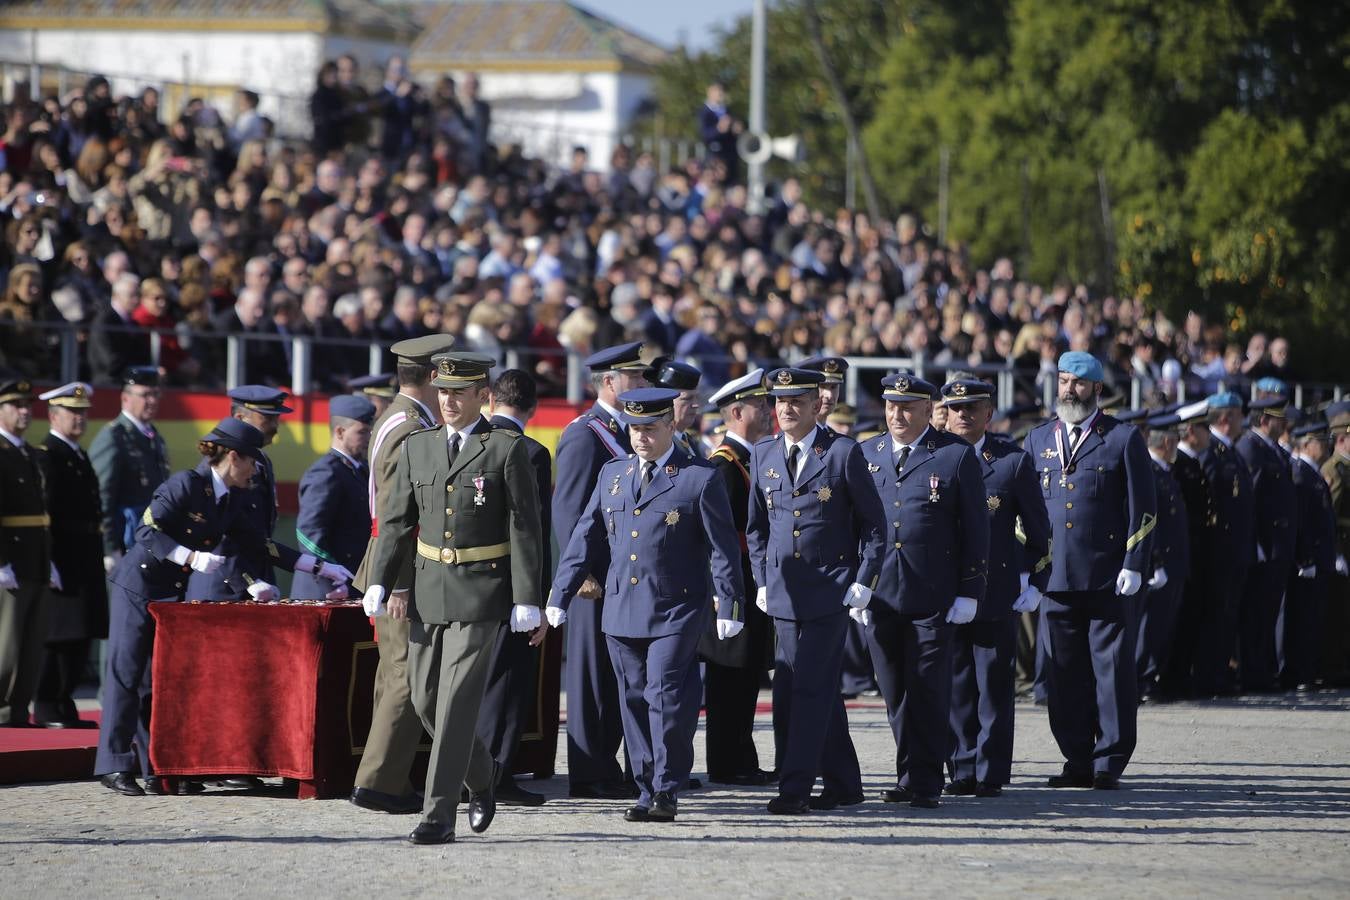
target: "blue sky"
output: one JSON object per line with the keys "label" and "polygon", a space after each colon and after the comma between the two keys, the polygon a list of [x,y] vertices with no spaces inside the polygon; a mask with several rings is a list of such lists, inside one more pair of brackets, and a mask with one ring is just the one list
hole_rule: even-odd
{"label": "blue sky", "polygon": [[748,14],[753,6],[753,0],[577,0],[578,4],[639,32],[669,47],[677,46],[682,35],[687,46],[693,49],[704,49],[712,43],[712,27],[727,26],[741,15]]}

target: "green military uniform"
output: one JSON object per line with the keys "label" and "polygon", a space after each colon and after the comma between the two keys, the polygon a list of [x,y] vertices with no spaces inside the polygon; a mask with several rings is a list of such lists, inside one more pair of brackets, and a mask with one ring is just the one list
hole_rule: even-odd
{"label": "green military uniform", "polygon": [[[526,445],[515,432],[493,429],[482,416],[470,429],[455,433],[450,427],[417,431],[405,439],[389,490],[380,504],[379,534],[365,570],[369,583],[393,585],[410,558],[415,571],[408,658],[413,705],[433,738],[424,803],[424,821],[453,827],[461,784],[478,793],[492,788],[493,760],[474,733],[496,636],[515,606],[539,608],[542,545],[537,488]],[[441,354],[432,358],[437,370],[434,386],[451,390],[485,385],[490,362],[474,354]]]}
{"label": "green military uniform", "polygon": [[149,425],[143,430],[126,415],[120,415],[99,432],[90,446],[89,456],[99,480],[103,518],[102,525],[104,555],[122,555],[134,542],[134,532],[155,491],[170,475],[168,451],[163,436]]}
{"label": "green military uniform", "polygon": [[[1326,609],[1326,618],[1323,633],[1322,669],[1324,681],[1331,684],[1350,684],[1350,585],[1345,577],[1337,573],[1332,578]],[[1336,521],[1337,553],[1339,557],[1350,557],[1350,457],[1335,451],[1323,465],[1320,472],[1329,484]],[[1350,426],[1350,418],[1332,416],[1331,428],[1333,445],[1337,435],[1346,433]]]}
{"label": "green military uniform", "polygon": [[[50,539],[43,478],[37,457],[38,451],[19,435],[0,433],[0,568],[13,576],[16,587],[0,587],[0,725],[26,725],[29,720],[29,706],[36,684],[47,630],[46,593],[50,577]],[[32,401],[30,384],[22,380],[0,380],[0,404],[28,404]]]}

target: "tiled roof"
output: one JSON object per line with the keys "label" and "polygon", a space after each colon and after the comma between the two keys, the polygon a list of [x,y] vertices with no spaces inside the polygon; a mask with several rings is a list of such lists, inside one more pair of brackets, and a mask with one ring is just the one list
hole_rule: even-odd
{"label": "tiled roof", "polygon": [[148,27],[166,28],[178,23],[238,24],[242,29],[287,23],[312,26],[320,30],[386,33],[411,40],[417,25],[402,13],[369,0],[37,0],[33,2],[0,2],[0,27],[29,20],[52,23],[69,21],[95,27],[115,21],[124,26],[130,21],[144,20]]}

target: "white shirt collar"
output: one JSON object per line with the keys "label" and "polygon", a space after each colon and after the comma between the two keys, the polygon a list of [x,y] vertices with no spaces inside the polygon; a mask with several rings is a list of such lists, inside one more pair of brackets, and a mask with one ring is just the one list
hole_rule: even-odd
{"label": "white shirt collar", "polygon": [[508,420],[518,426],[521,431],[524,432],[526,428],[526,424],[514,416],[509,415],[498,411],[495,415]]}
{"label": "white shirt collar", "polygon": [[611,416],[616,423],[622,424],[622,421],[619,410],[611,406],[598,398],[597,397],[596,403]]}
{"label": "white shirt collar", "polygon": [[124,417],[139,431],[148,437],[153,436],[153,427],[142,422],[124,410],[120,413]]}
{"label": "white shirt collar", "polygon": [[802,448],[804,457],[804,450],[812,444],[817,435],[817,430],[821,427],[817,424],[799,441],[793,441],[786,432],[782,433],[785,442],[784,451],[786,456],[787,452],[794,446],[798,446]]}
{"label": "white shirt collar", "polygon": [[68,446],[74,450],[80,455],[83,455],[83,450],[77,442],[72,440],[55,429],[51,429],[49,433],[62,441]]}
{"label": "white shirt collar", "polygon": [[987,432],[972,446],[977,455],[981,453],[986,443],[987,437]]}
{"label": "white shirt collar", "polygon": [[19,447],[23,445],[24,441],[22,437],[15,435],[3,428],[0,428],[0,436],[2,436],[14,446]]}
{"label": "white shirt collar", "polygon": [[1198,453],[1184,443],[1179,443],[1178,448],[1179,452],[1185,453],[1190,459],[1198,459]]}
{"label": "white shirt collar", "polygon": [[1227,437],[1211,427],[1210,431],[1214,438],[1226,447],[1231,449],[1232,445],[1232,441]]}
{"label": "white shirt collar", "polygon": [[336,446],[329,448],[335,453],[347,461],[355,467],[360,467],[363,463],[338,448]]}
{"label": "white shirt collar", "polygon": [[908,444],[899,443],[892,435],[891,440],[892,455],[898,455],[904,447],[908,446],[912,450],[924,442],[931,429],[931,424],[912,442]]}
{"label": "white shirt collar", "polygon": [[1170,463],[1156,455],[1150,452],[1150,456],[1154,463],[1160,466],[1165,471],[1170,471],[1171,467]]}
{"label": "white shirt collar", "polygon": [[472,434],[477,426],[479,420],[477,418],[475,421],[462,430],[457,430],[447,423],[445,426],[447,444],[453,434],[460,434],[460,449],[463,449],[466,441]]}
{"label": "white shirt collar", "polygon": [[1255,436],[1264,441],[1269,446],[1275,449],[1282,449],[1279,444],[1263,432],[1256,428],[1252,428],[1251,430]]}
{"label": "white shirt collar", "polygon": [[744,438],[728,430],[724,435],[724,438],[733,440],[748,450],[753,449],[752,444]]}
{"label": "white shirt collar", "polygon": [[[664,467],[675,451],[676,446],[673,441],[671,445],[663,455],[654,461],[657,469]],[[644,464],[648,461],[639,458],[639,462]]]}
{"label": "white shirt collar", "polygon": [[213,486],[215,492],[216,502],[218,503],[224,500],[229,491],[223,480],[214,468],[210,468]]}
{"label": "white shirt collar", "polygon": [[439,421],[439,416],[432,411],[429,407],[417,398],[407,394],[404,394],[423,412],[424,421],[433,425]]}
{"label": "white shirt collar", "polygon": [[1302,461],[1314,469],[1320,471],[1320,468],[1316,461],[1309,457],[1301,453],[1298,453],[1293,455],[1297,459]]}

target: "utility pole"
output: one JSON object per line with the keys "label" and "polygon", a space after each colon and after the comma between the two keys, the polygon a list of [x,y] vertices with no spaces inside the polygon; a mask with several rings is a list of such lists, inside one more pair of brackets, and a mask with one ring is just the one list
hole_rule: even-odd
{"label": "utility pole", "polygon": [[[765,135],[764,111],[766,35],[766,0],[755,0],[752,16],[752,46],[749,109],[749,130],[754,136],[761,137]],[[749,195],[748,200],[748,212],[757,215],[764,213],[765,199],[764,162],[748,162],[747,170]]]}

